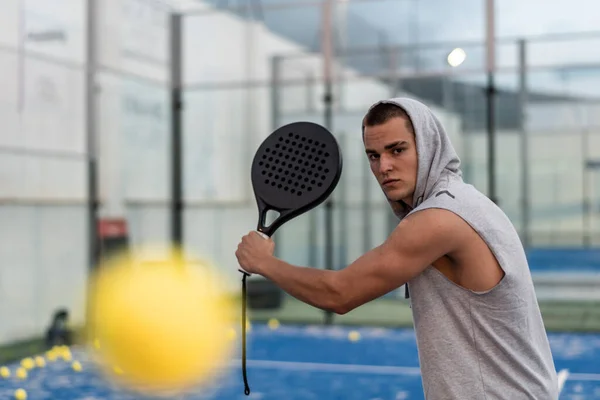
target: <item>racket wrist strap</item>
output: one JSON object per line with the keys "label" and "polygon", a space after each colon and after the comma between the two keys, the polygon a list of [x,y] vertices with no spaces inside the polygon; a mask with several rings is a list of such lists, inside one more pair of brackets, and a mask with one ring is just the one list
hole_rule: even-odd
{"label": "racket wrist strap", "polygon": [[246,326],[247,322],[246,313],[247,306],[246,302],[247,294],[247,287],[246,278],[251,275],[242,270],[239,271],[243,273],[242,282],[242,369],[244,384],[244,392],[247,397],[250,393],[250,390],[247,378],[246,365]]}

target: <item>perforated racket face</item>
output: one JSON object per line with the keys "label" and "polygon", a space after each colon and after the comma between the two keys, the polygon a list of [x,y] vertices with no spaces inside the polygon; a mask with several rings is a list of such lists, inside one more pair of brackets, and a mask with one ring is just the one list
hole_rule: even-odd
{"label": "perforated racket face", "polygon": [[264,141],[256,152],[252,167],[252,182],[259,208],[269,208],[279,211],[288,210],[289,216],[282,213],[282,217],[287,220],[318,205],[328,197],[339,181],[342,170],[342,158],[338,143],[330,132],[320,125],[308,122],[298,122],[281,127],[274,132]]}

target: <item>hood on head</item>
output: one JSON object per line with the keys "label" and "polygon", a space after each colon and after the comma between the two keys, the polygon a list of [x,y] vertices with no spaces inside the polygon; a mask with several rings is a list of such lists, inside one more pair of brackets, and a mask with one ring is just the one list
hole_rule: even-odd
{"label": "hood on head", "polygon": [[[407,98],[393,98],[380,101],[372,105],[369,110],[382,103],[390,103],[401,107],[408,115],[414,128],[417,149],[418,163],[417,183],[413,198],[413,209],[431,196],[435,187],[440,180],[449,176],[462,177],[462,173],[460,169],[460,160],[444,128],[439,120],[427,106],[415,100]],[[407,210],[405,214],[398,217],[403,218],[411,210]]]}

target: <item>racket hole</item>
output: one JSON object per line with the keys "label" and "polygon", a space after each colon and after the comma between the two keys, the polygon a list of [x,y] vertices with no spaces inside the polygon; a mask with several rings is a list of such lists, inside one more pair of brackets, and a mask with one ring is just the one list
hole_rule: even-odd
{"label": "racket hole", "polygon": [[289,175],[289,171],[286,170],[285,173],[285,175]]}
{"label": "racket hole", "polygon": [[297,140],[299,139],[299,135],[296,134],[295,137],[296,141]]}
{"label": "racket hole", "polygon": [[296,146],[296,142],[294,141],[292,141],[291,145],[294,146]]}
{"label": "racket hole", "polygon": [[293,195],[295,193],[295,189],[291,189],[290,191]]}
{"label": "racket hole", "polygon": [[284,139],[281,137],[279,137],[279,141],[283,141]]}
{"label": "racket hole", "polygon": [[273,157],[269,157],[269,161],[272,162],[273,161]]}
{"label": "racket hole", "polygon": [[271,177],[274,175],[271,173],[269,173],[268,176]]}
{"label": "racket hole", "polygon": [[285,155],[285,159],[289,159],[289,155]]}
{"label": "racket hole", "polygon": [[306,171],[303,167],[301,170],[302,173],[305,173]]}
{"label": "racket hole", "polygon": [[318,184],[317,182],[317,186],[320,187],[322,186],[322,183],[319,182]]}
{"label": "racket hole", "polygon": [[303,184],[300,186],[302,189],[305,189],[306,186]]}
{"label": "racket hole", "polygon": [[296,161],[296,157],[292,157],[291,159],[293,163],[294,162]]}
{"label": "racket hole", "polygon": [[319,155],[322,155],[323,152],[320,150],[316,153]]}
{"label": "racket hole", "polygon": [[279,179],[279,175],[275,175],[275,179]]}
{"label": "racket hole", "polygon": [[298,196],[301,196],[302,194],[301,190],[300,192],[299,190],[297,193]]}
{"label": "racket hole", "polygon": [[274,187],[276,184],[275,182],[272,182],[271,185],[272,186]]}
{"label": "racket hole", "polygon": [[293,181],[292,180],[288,180],[288,184],[291,185],[292,185]]}
{"label": "racket hole", "polygon": [[[322,170],[322,167],[318,166],[320,167],[317,167],[317,170],[320,171]],[[327,170],[324,172],[329,172]]]}
{"label": "racket hole", "polygon": [[282,182],[285,182],[286,178],[287,177],[282,176],[281,179]]}
{"label": "racket hole", "polygon": [[289,138],[288,140],[287,138],[285,141],[286,144],[289,144],[290,142]]}
{"label": "racket hole", "polygon": [[297,149],[295,152],[296,155],[299,155],[300,153]]}
{"label": "racket hole", "polygon": [[326,175],[322,175],[321,178],[323,180],[325,180],[326,177],[324,176]]}
{"label": "racket hole", "polygon": [[269,184],[270,181],[267,179],[263,182],[265,182],[265,184]]}
{"label": "racket hole", "polygon": [[265,155],[263,155],[262,158],[265,159],[268,157]]}
{"label": "racket hole", "polygon": [[279,164],[279,159],[276,159],[275,162],[277,164]]}
{"label": "racket hole", "polygon": [[307,138],[303,137],[302,136],[301,141],[305,142],[303,141],[306,141],[306,139]]}
{"label": "racket hole", "polygon": [[307,189],[309,192],[312,191],[312,187],[309,186]]}
{"label": "racket hole", "polygon": [[308,175],[311,176],[312,175],[312,171],[308,171]]}
{"label": "racket hole", "polygon": [[279,154],[280,157],[283,157],[283,153],[281,151]]}
{"label": "racket hole", "polygon": [[291,131],[288,136],[291,137],[293,137],[293,133]]}
{"label": "racket hole", "polygon": [[280,183],[277,187],[280,189],[281,189],[283,185],[281,184]]}
{"label": "racket hole", "polygon": [[268,168],[266,169],[270,168],[270,164],[266,163],[265,166],[265,168]]}
{"label": "racket hole", "polygon": [[309,139],[308,142],[310,144],[312,144],[313,141],[311,140],[313,139]]}
{"label": "racket hole", "polygon": [[306,155],[307,154],[303,152],[301,155],[302,158],[303,156],[303,159]]}
{"label": "racket hole", "polygon": [[319,175],[315,173],[314,176],[315,180],[316,179],[320,176]]}
{"label": "racket hole", "polygon": [[294,168],[295,171],[298,171],[299,169],[298,165],[297,167],[296,165]]}
{"label": "racket hole", "polygon": [[312,152],[314,153],[316,150],[315,148],[312,148],[311,151]]}
{"label": "racket hole", "polygon": [[298,187],[299,185],[298,181],[297,183],[296,181],[294,184],[295,187]]}
{"label": "racket hole", "polygon": [[326,157],[329,157],[329,153],[325,152],[327,153],[324,153],[325,158]]}
{"label": "racket hole", "polygon": [[327,146],[323,143],[322,145],[321,143],[321,147],[324,148]]}
{"label": "racket hole", "polygon": [[307,182],[310,180],[307,178],[305,178],[304,181]]}
{"label": "racket hole", "polygon": [[320,160],[319,157],[315,157],[314,161],[317,162]]}
{"label": "racket hole", "polygon": [[[329,173],[329,169],[325,169],[324,171],[325,173]],[[320,167],[319,166],[319,168],[320,168]]]}
{"label": "racket hole", "polygon": [[321,145],[320,144],[318,141],[314,141],[314,145],[317,146]]}
{"label": "racket hole", "polygon": [[289,189],[288,186],[285,186],[284,189],[286,191],[290,190]]}
{"label": "racket hole", "polygon": [[299,174],[297,179],[300,181],[304,178],[300,175]]}
{"label": "racket hole", "polygon": [[267,147],[265,150],[266,153],[269,153],[270,151],[269,147],[268,149]]}
{"label": "racket hole", "polygon": [[275,147],[278,148],[280,147],[280,144],[276,144]]}
{"label": "racket hole", "polygon": [[315,164],[312,164],[311,167],[312,168],[314,169],[316,166]]}
{"label": "racket hole", "polygon": [[312,159],[312,155],[309,154],[308,157],[309,161],[310,160]]}
{"label": "racket hole", "polygon": [[309,147],[308,145],[303,148],[308,151],[310,149],[310,145]]}
{"label": "racket hole", "polygon": [[311,183],[312,184],[314,185],[316,182],[315,180],[312,180]]}
{"label": "racket hole", "polygon": [[259,161],[259,166],[263,166],[264,163],[261,161],[260,163]]}
{"label": "racket hole", "polygon": [[327,162],[324,160],[325,159],[321,160],[321,164],[325,164]]}
{"label": "racket hole", "polygon": [[272,166],[271,169],[274,171],[277,169],[276,166]]}
{"label": "racket hole", "polygon": [[293,178],[297,175],[294,173],[291,174],[292,178]]}

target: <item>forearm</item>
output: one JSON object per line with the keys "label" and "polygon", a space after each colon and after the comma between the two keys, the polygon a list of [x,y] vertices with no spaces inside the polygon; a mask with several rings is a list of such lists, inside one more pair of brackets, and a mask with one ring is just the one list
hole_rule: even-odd
{"label": "forearm", "polygon": [[335,271],[323,270],[306,267],[295,266],[273,257],[261,267],[260,274],[272,281],[283,290],[301,301],[320,309],[329,311],[338,312],[341,302],[341,295],[335,284]]}

